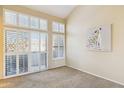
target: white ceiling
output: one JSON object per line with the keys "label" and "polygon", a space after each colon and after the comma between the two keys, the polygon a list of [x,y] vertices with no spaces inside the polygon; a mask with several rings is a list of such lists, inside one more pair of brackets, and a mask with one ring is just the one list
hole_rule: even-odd
{"label": "white ceiling", "polygon": [[27,7],[31,9],[35,10],[46,13],[50,15],[57,16],[57,17],[66,18],[76,6],[77,5],[25,5],[25,7]]}

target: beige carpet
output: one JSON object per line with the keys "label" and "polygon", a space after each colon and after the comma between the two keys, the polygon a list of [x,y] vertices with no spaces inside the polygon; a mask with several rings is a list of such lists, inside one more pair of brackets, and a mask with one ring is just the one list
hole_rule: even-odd
{"label": "beige carpet", "polygon": [[124,87],[124,86],[122,86],[118,84],[102,79],[98,77],[93,76],[83,72],[76,70],[72,68],[66,67],[61,67],[59,68],[58,68],[50,70],[37,73],[35,73],[28,75],[18,77],[2,80],[0,80],[0,87],[11,88],[9,87],[20,88],[119,88]]}

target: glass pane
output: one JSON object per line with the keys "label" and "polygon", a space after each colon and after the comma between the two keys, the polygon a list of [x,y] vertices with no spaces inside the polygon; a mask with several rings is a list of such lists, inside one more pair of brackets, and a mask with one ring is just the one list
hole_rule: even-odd
{"label": "glass pane", "polygon": [[8,55],[6,56],[5,57],[6,69],[5,73],[6,71],[5,75],[7,76],[11,75],[15,75],[16,73],[16,55]]}
{"label": "glass pane", "polygon": [[31,28],[39,29],[39,25],[40,23],[38,18],[32,17],[31,18]]}
{"label": "glass pane", "polygon": [[16,52],[16,48],[17,42],[16,44],[17,40],[16,42],[17,38],[17,33],[13,31],[6,31],[5,36],[5,49],[6,53],[15,52]]}
{"label": "glass pane", "polygon": [[65,31],[64,32],[65,28],[64,24],[56,22],[53,22],[52,28],[53,32],[59,32],[64,33]]}
{"label": "glass pane", "polygon": [[23,14],[19,14],[19,25],[21,26],[28,27],[29,25],[29,17],[28,16]]}
{"label": "glass pane", "polygon": [[59,57],[64,57],[64,47],[60,46],[62,47],[59,47]]}
{"label": "glass pane", "polygon": [[57,35],[53,35],[53,58],[62,57],[64,57],[64,35],[59,35],[55,34]]}
{"label": "glass pane", "polygon": [[19,55],[19,73],[29,72],[28,71],[28,55]]}
{"label": "glass pane", "polygon": [[42,34],[44,33],[40,34],[40,51],[43,51],[41,52],[46,51],[47,51],[47,34]]}
{"label": "glass pane", "polygon": [[40,57],[38,52],[34,52],[36,53],[32,53],[31,56],[31,66],[34,67],[38,67],[40,62]]}
{"label": "glass pane", "polygon": [[64,46],[64,36],[62,35],[58,35],[58,45],[60,46]]}
{"label": "glass pane", "polygon": [[64,33],[65,31],[64,32],[65,28],[64,24],[59,24],[59,32],[60,32]]}
{"label": "glass pane", "polygon": [[46,67],[47,65],[47,53],[41,53],[40,57],[41,59],[40,63],[41,67]]}
{"label": "glass pane", "polygon": [[13,12],[5,11],[5,24],[8,24],[17,25],[17,14]]}
{"label": "glass pane", "polygon": [[53,58],[57,58],[58,56],[58,48],[59,47],[55,46],[53,48]]}
{"label": "glass pane", "polygon": [[40,29],[47,31],[48,30],[47,25],[48,27],[47,20],[40,19]]}
{"label": "glass pane", "polygon": [[38,32],[31,32],[31,51],[39,51],[39,38],[40,40],[39,33]]}
{"label": "glass pane", "polygon": [[53,35],[53,46],[58,46],[58,35]]}
{"label": "glass pane", "polygon": [[58,56],[58,35],[53,35],[53,58],[57,58]]}
{"label": "glass pane", "polygon": [[18,48],[18,52],[28,52],[29,48],[29,33],[27,32],[18,32],[18,44],[17,42]]}
{"label": "glass pane", "polygon": [[53,22],[53,23],[52,27],[53,25],[52,29],[53,27],[53,32],[58,32],[58,28],[59,30],[58,25],[56,22]]}

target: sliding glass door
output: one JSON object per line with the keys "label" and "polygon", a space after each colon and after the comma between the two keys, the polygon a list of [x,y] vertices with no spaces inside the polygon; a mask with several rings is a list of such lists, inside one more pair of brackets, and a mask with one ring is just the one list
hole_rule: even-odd
{"label": "sliding glass door", "polygon": [[5,76],[12,76],[28,73],[39,71],[46,69],[47,69],[47,33],[36,32],[28,31],[23,31],[9,30],[5,30]]}

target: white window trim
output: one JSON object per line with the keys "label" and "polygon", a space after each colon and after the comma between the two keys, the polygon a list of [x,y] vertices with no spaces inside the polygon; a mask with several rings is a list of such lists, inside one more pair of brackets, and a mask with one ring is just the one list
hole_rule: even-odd
{"label": "white window trim", "polygon": [[47,27],[47,28],[43,30],[41,27],[41,24],[38,25],[40,25],[39,28],[39,29],[44,31],[48,31],[48,20],[42,18],[42,20],[40,17],[40,24],[41,22],[41,20],[46,21]]}
{"label": "white window trim", "polygon": [[[38,17],[30,16],[29,19],[30,19],[30,23],[29,28],[34,29],[40,29],[40,19]],[[38,28],[31,27],[31,18],[36,19],[37,19],[38,23]]]}
{"label": "white window trim", "polygon": [[[60,22],[54,21],[53,21],[52,24],[52,36],[57,35],[63,35],[64,37],[64,49],[63,53],[64,51],[63,57],[58,57],[54,58],[53,55],[53,44],[52,47],[52,60],[64,60],[65,58],[65,43],[66,45],[65,39],[65,24]],[[64,26],[64,32],[59,32],[53,31],[53,23],[55,22],[56,23],[63,24]],[[52,45],[53,43],[53,36],[52,38]],[[59,47],[60,47],[60,46],[59,45]]]}
{"label": "white window trim", "polygon": [[[65,24],[61,22],[53,21],[52,24],[52,32],[54,33],[65,34]],[[64,25],[64,32],[59,32],[58,30],[58,32],[53,30],[53,23],[56,23]]]}
{"label": "white window trim", "polygon": [[[3,52],[4,54],[3,59],[3,63],[4,61],[3,66],[3,77],[5,78],[9,78],[17,76],[26,75],[27,74],[34,73],[33,71],[32,73],[28,67],[28,72],[23,73],[19,74],[19,67],[17,66],[16,70],[17,68],[17,73],[14,75],[6,76],[6,69],[5,56],[9,54],[10,55],[14,55],[12,54],[16,55],[15,54],[17,55],[22,53],[17,53],[17,49],[15,53],[6,53],[5,48],[5,44],[4,46],[3,49],[4,47]],[[6,39],[5,34],[6,29],[7,30],[11,30],[15,32],[21,32],[19,31],[24,32],[28,32],[29,31],[30,32],[29,30],[18,29],[14,28],[9,28],[5,27],[3,31],[4,35],[4,45],[5,43],[5,37]],[[40,33],[46,33],[47,37],[47,48],[46,46],[47,50],[43,52],[43,50],[42,53],[46,52],[44,53],[47,53],[47,57],[46,62],[47,64],[46,69],[41,70],[43,71],[48,69],[48,33],[44,31],[45,32],[42,32],[38,31]],[[30,53],[31,51],[30,47],[31,49],[31,46],[29,46],[29,51],[25,53]],[[18,65],[18,59],[16,59],[17,63],[16,65]],[[34,31],[32,30],[31,32],[37,32],[35,31]],[[30,62],[27,64],[30,65]],[[40,71],[35,71],[38,72]],[[39,49],[40,50],[40,46]],[[38,51],[40,52],[42,52],[40,51]],[[39,42],[40,42],[40,41],[39,40]],[[18,58],[18,57],[17,56],[17,58]],[[29,60],[30,60],[30,59],[29,58]]]}
{"label": "white window trim", "polygon": [[[28,14],[20,12],[17,12],[13,10],[5,9],[4,7],[3,12],[3,22],[4,26],[18,28],[22,28],[30,30],[30,29],[35,30],[41,31],[48,32],[48,27],[49,23],[48,25],[48,19],[47,19],[40,17],[35,16]],[[9,11],[17,14],[17,24],[16,25],[12,24],[7,24],[5,21],[5,11]],[[26,15],[29,17],[29,26],[28,27],[24,26],[20,26],[19,23],[19,14]],[[39,20],[39,28],[31,28],[31,17],[38,18]],[[45,20],[47,23],[47,29],[46,30],[42,30],[40,27],[40,20]]]}
{"label": "white window trim", "polygon": [[[18,22],[18,26],[24,28],[30,28],[30,16],[26,14],[21,13],[18,13],[18,20],[17,18]],[[20,25],[19,20],[19,16],[20,14],[23,15],[28,16],[28,26]]]}
{"label": "white window trim", "polygon": [[[18,26],[18,16],[18,12],[6,9],[3,9],[3,24],[5,25],[14,26]],[[17,17],[16,22],[17,24],[9,24],[5,22],[5,13],[6,11],[9,12],[15,13]]]}

